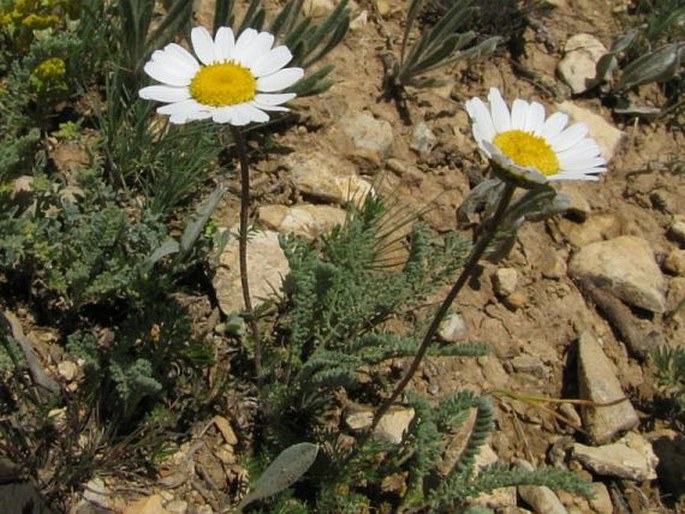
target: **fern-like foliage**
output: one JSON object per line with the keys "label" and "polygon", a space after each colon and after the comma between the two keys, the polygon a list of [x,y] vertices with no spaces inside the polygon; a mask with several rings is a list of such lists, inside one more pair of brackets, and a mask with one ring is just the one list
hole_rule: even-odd
{"label": "fern-like foliage", "polygon": [[[336,228],[319,245],[294,237],[282,238],[282,245],[290,264],[291,272],[285,283],[286,298],[282,306],[283,315],[279,322],[287,364],[277,371],[293,378],[292,383],[298,387],[333,390],[341,386],[352,386],[360,369],[370,368],[389,358],[412,356],[418,347],[417,338],[412,334],[401,335],[385,333],[381,330],[382,324],[394,316],[400,316],[424,300],[431,291],[453,277],[465,254],[468,245],[455,237],[448,237],[445,241],[432,239],[429,230],[419,224],[411,233],[408,243],[408,256],[403,266],[390,268],[386,264],[386,249],[397,240],[398,227],[393,224],[384,200],[370,195],[360,208],[352,208],[344,225]],[[482,348],[473,347],[462,350],[466,353],[479,353]],[[279,352],[278,361],[283,362],[283,355]],[[459,353],[458,349],[450,348],[450,352]]]}

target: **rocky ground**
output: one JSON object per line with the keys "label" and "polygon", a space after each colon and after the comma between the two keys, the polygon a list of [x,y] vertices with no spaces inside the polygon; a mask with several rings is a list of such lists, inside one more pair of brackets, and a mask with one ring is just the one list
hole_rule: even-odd
{"label": "rocky ground", "polygon": [[[670,428],[655,399],[657,392],[647,355],[657,344],[684,345],[685,313],[674,310],[685,295],[685,176],[682,172],[683,126],[664,119],[651,123],[613,115],[597,94],[583,92],[582,70],[600,51],[573,54],[576,47],[608,46],[621,28],[615,17],[627,4],[608,0],[556,0],[543,12],[528,12],[529,22],[521,35],[525,47],[516,61],[505,48],[487,60],[459,64],[441,73],[447,84],[439,89],[409,91],[410,124],[404,124],[394,104],[380,99],[383,67],[378,54],[400,38],[407,2],[375,0],[354,3],[352,30],[326,61],[335,63],[335,86],[322,96],[295,101],[300,120],[295,129],[277,136],[279,144],[294,151],[286,156],[272,156],[254,165],[255,214],[266,231],[251,241],[253,255],[268,256],[264,263],[253,259],[255,296],[267,295],[284,269],[275,234],[293,232],[315,238],[345,218],[343,204],[372,187],[398,195],[408,211],[434,207],[421,218],[437,231],[447,231],[456,225],[456,210],[485,166],[471,136],[463,101],[497,86],[506,98],[535,99],[588,124],[610,162],[607,174],[597,183],[569,183],[559,187],[573,202],[568,213],[545,222],[524,225],[511,255],[499,265],[484,264],[481,272],[455,304],[450,327],[444,327],[443,337],[453,341],[476,340],[487,342],[493,353],[476,361],[439,357],[425,362],[413,386],[434,399],[463,388],[496,394],[497,426],[481,460],[566,465],[593,482],[597,497],[589,501],[534,486],[503,491],[479,500],[501,512],[576,513],[675,512],[685,485],[685,443],[681,434]],[[95,478],[74,499],[74,512],[122,511],[128,514],[217,512],[226,501],[225,492],[238,489],[243,472],[233,451],[241,436],[234,419],[215,418],[163,466],[156,484],[134,492],[119,481]],[[222,311],[235,311],[236,296],[223,296],[235,279],[236,255],[230,245],[218,266],[215,283]],[[234,194],[221,209],[218,224],[229,228],[237,221],[238,197]],[[523,401],[529,395],[588,400],[605,406],[597,409],[584,404]],[[658,87],[645,86],[640,92],[642,101],[658,105],[663,99]],[[209,325],[218,319],[206,299],[199,302],[199,316]],[[211,1],[198,4],[198,22],[210,24]],[[315,13],[324,12],[332,2],[318,1]],[[680,158],[680,174],[672,165]]]}

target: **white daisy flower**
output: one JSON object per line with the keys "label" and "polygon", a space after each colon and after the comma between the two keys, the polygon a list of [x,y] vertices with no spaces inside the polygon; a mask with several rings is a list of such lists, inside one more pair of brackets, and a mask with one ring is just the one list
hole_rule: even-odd
{"label": "white daisy flower", "polygon": [[171,43],[162,50],[155,51],[143,69],[152,78],[163,83],[142,88],[139,92],[141,98],[163,102],[167,104],[158,108],[158,113],[170,116],[170,123],[182,124],[195,120],[211,119],[215,122],[241,126],[254,122],[267,122],[270,115],[265,111],[288,111],[282,104],[296,97],[296,93],[276,93],[295,84],[304,75],[303,68],[283,68],[293,57],[286,45],[272,48],[275,38],[271,33],[247,29],[236,39],[231,29],[227,27],[219,28],[214,39],[204,27],[195,27],[191,32],[191,42],[197,58],[178,44]]}
{"label": "white daisy flower", "polygon": [[606,162],[597,143],[587,136],[588,130],[584,124],[577,123],[567,127],[569,116],[559,111],[546,118],[544,106],[537,102],[529,102],[519,99],[514,100],[511,112],[497,88],[491,88],[488,96],[489,107],[479,98],[473,98],[466,102],[466,109],[472,121],[472,132],[481,150],[498,165],[494,169],[504,174],[504,178],[516,181],[520,185],[531,184],[543,184],[555,180],[598,180],[598,174],[606,171]]}

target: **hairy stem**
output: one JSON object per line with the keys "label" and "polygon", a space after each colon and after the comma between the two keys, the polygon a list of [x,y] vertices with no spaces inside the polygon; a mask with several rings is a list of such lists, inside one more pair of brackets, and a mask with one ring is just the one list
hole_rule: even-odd
{"label": "hairy stem", "polygon": [[513,183],[507,182],[500,198],[495,212],[491,218],[486,221],[485,229],[478,238],[461,273],[438,310],[433,319],[409,368],[388,399],[384,402],[376,413],[368,433],[369,436],[379,423],[382,417],[402,393],[417,371],[440,325],[454,300],[475,270],[479,261],[496,234],[499,226],[509,205],[516,187]]}
{"label": "hairy stem", "polygon": [[255,376],[259,385],[261,385],[261,342],[257,322],[252,305],[249,286],[247,262],[247,246],[250,198],[249,166],[245,139],[241,130],[236,127],[232,127],[233,134],[237,147],[240,165],[241,189],[240,221],[239,230],[239,262],[241,286],[245,308],[245,315],[252,335],[254,347],[254,364]]}

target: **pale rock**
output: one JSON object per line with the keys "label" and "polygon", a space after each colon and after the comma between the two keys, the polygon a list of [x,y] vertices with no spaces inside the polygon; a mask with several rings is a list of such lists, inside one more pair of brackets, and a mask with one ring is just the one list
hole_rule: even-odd
{"label": "pale rock", "polygon": [[621,222],[614,214],[599,214],[590,216],[582,223],[578,223],[566,218],[562,218],[558,220],[558,227],[564,236],[573,247],[583,247],[591,243],[617,237],[621,234]]}
{"label": "pale rock", "polygon": [[566,260],[555,252],[550,251],[543,254],[540,263],[540,270],[543,277],[552,280],[558,280],[567,275],[567,267]]}
{"label": "pale rock", "polygon": [[[415,413],[414,409],[394,406],[389,409],[380,420],[374,431],[375,435],[392,444],[400,444],[405,433],[414,417]],[[372,424],[374,412],[371,408],[357,406],[347,410],[343,417],[344,423],[351,431],[358,432],[368,429]]]}
{"label": "pale rock", "polygon": [[[500,509],[508,507],[512,507],[516,505],[516,487],[504,487],[496,489],[490,493],[482,493],[477,497],[469,501],[470,504],[479,505]],[[486,467],[498,462],[499,458],[496,453],[489,444],[483,444],[480,449],[474,461],[474,469],[477,474]]]}
{"label": "pale rock", "polygon": [[141,498],[126,506],[121,514],[170,514],[169,511],[164,508],[162,497],[159,495],[154,495],[142,498]]}
{"label": "pale rock", "polygon": [[238,444],[238,439],[228,419],[222,416],[216,416],[212,419],[215,425],[221,434],[227,444],[234,446]]}
{"label": "pale rock", "polygon": [[10,199],[15,202],[20,200],[20,197],[29,195],[33,192],[33,188],[34,176],[22,175],[15,179],[13,185],[12,190],[10,194]]}
{"label": "pale rock", "polygon": [[582,248],[570,261],[569,272],[572,277],[581,280],[589,280],[597,286],[607,290],[628,304],[658,313],[664,312],[666,284],[648,242],[635,236],[621,236],[607,241],[592,243]]}
{"label": "pale rock", "polygon": [[389,409],[387,413],[381,418],[374,432],[379,437],[393,444],[401,444],[403,437],[415,415],[414,408],[397,408],[395,409]]}
{"label": "pale rock", "polygon": [[463,318],[457,313],[453,313],[444,319],[439,328],[438,334],[441,339],[447,342],[456,342],[461,340],[466,336],[467,328]]}
{"label": "pale rock", "polygon": [[566,182],[560,181],[556,189],[568,198],[568,208],[566,209],[566,213],[572,214],[582,221],[586,220],[592,211],[591,207],[584,193],[584,185],[576,182]]}
{"label": "pale rock", "polygon": [[338,207],[325,205],[302,204],[291,207],[280,205],[267,205],[259,207],[259,221],[267,228],[283,234],[294,234],[308,239],[313,240],[329,232],[337,225],[342,225],[346,218],[346,211]]}
{"label": "pale rock", "polygon": [[[616,374],[615,366],[606,356],[596,339],[588,332],[583,332],[580,336],[578,342],[578,370],[580,398],[600,404],[604,404],[626,398]],[[603,444],[609,441],[619,432],[632,429],[639,423],[639,419],[628,398],[616,405],[595,407],[587,406],[582,407],[581,412],[585,428],[592,440],[598,444]]]}
{"label": "pale rock", "polygon": [[109,509],[111,505],[111,493],[101,478],[97,477],[87,482],[84,487],[83,497],[88,502],[104,509]]}
{"label": "pale rock", "polygon": [[350,30],[353,31],[358,30],[368,24],[368,10],[362,10],[360,14],[350,22]]}
{"label": "pale rock", "polygon": [[669,237],[680,245],[685,247],[685,218],[677,217],[673,222],[669,228],[668,233]]}
{"label": "pale rock", "polygon": [[493,277],[493,284],[496,295],[504,297],[508,296],[515,292],[518,284],[518,272],[512,268],[498,268]]}
{"label": "pale rock", "polygon": [[502,301],[507,308],[513,311],[517,311],[518,309],[522,308],[528,303],[528,299],[527,295],[519,291],[514,291],[514,292],[504,297],[503,297]]}
{"label": "pale rock", "polygon": [[652,480],[657,478],[656,468],[659,461],[648,440],[636,433],[631,432],[615,443],[598,447],[591,447],[578,443],[573,445],[573,457],[589,469],[598,475],[616,477],[639,482],[647,480]]}
{"label": "pale rock", "polygon": [[171,514],[187,514],[189,507],[188,502],[181,500],[171,500],[165,507],[167,511]]}
{"label": "pale rock", "polygon": [[[247,266],[251,300],[254,308],[258,307],[268,298],[280,292],[283,279],[289,272],[289,265],[285,255],[279,244],[278,233],[271,231],[263,231],[252,235],[248,238],[247,249]],[[213,283],[221,310],[226,314],[243,311],[244,307],[240,277],[239,254],[239,243],[237,237],[230,240],[220,257],[220,264],[216,271]]]}
{"label": "pale rock", "polygon": [[582,122],[589,128],[589,136],[595,140],[600,147],[602,156],[608,161],[610,161],[627,135],[608,122],[601,116],[588,109],[580,107],[569,101],[557,104],[557,109],[567,113],[574,122]]}
{"label": "pale rock", "polygon": [[296,152],[287,156],[284,160],[284,164],[296,189],[303,194],[322,200],[344,205],[350,202],[361,204],[368,193],[373,195],[373,188],[368,182],[356,175],[355,167],[347,161],[336,156],[333,152],[327,153],[316,151],[309,153]]}
{"label": "pale rock", "polygon": [[594,498],[587,500],[594,513],[599,514],[613,514],[614,510],[610,495],[606,485],[600,482],[593,482],[592,486],[594,494]]}
{"label": "pale rock", "polygon": [[547,373],[544,365],[540,358],[532,355],[518,355],[512,359],[511,363],[513,368],[516,372],[531,374],[539,378],[544,378]]}
{"label": "pale rock", "polygon": [[428,125],[424,122],[421,122],[416,125],[412,133],[412,137],[410,143],[410,148],[418,152],[420,156],[424,158],[428,156],[438,143],[438,139]]}
{"label": "pale rock", "polygon": [[388,157],[394,140],[394,136],[391,124],[384,120],[378,120],[368,113],[363,112],[361,113],[356,113],[345,116],[340,122],[343,130],[347,136],[351,138],[357,148],[361,148],[375,151],[382,157]]}
{"label": "pale rock", "polygon": [[65,360],[60,362],[57,366],[58,374],[68,382],[70,382],[74,380],[78,374],[79,368],[77,364],[69,360]]}
{"label": "pale rock", "polygon": [[488,355],[483,357],[479,357],[477,361],[482,371],[484,381],[483,388],[487,389],[491,388],[500,389],[504,388],[508,385],[509,378],[508,374],[497,357],[493,355]]}
{"label": "pale rock", "polygon": [[322,17],[327,15],[334,10],[335,6],[333,0],[305,0],[305,1],[302,7],[303,14],[306,16],[317,17]]}
{"label": "pale rock", "polygon": [[685,297],[685,277],[675,277],[670,280],[667,296],[666,311],[673,314],[669,315],[679,317],[685,321],[685,309],[683,308],[681,303]]}
{"label": "pale rock", "polygon": [[564,56],[558,65],[557,69],[563,81],[570,86],[574,94],[583,93],[596,85],[596,65],[602,56],[607,53],[606,47],[596,38],[589,34],[580,33],[572,36],[567,40],[564,49]]}
{"label": "pale rock", "polygon": [[[549,487],[543,486],[518,486],[518,494],[533,510],[536,514],[567,514],[567,510],[554,492]],[[532,472],[535,468],[528,462],[522,459],[517,459],[513,462],[518,466]]]}
{"label": "pale rock", "polygon": [[672,249],[667,255],[663,263],[663,270],[674,275],[678,275],[682,276],[685,275],[685,250],[676,249]]}

